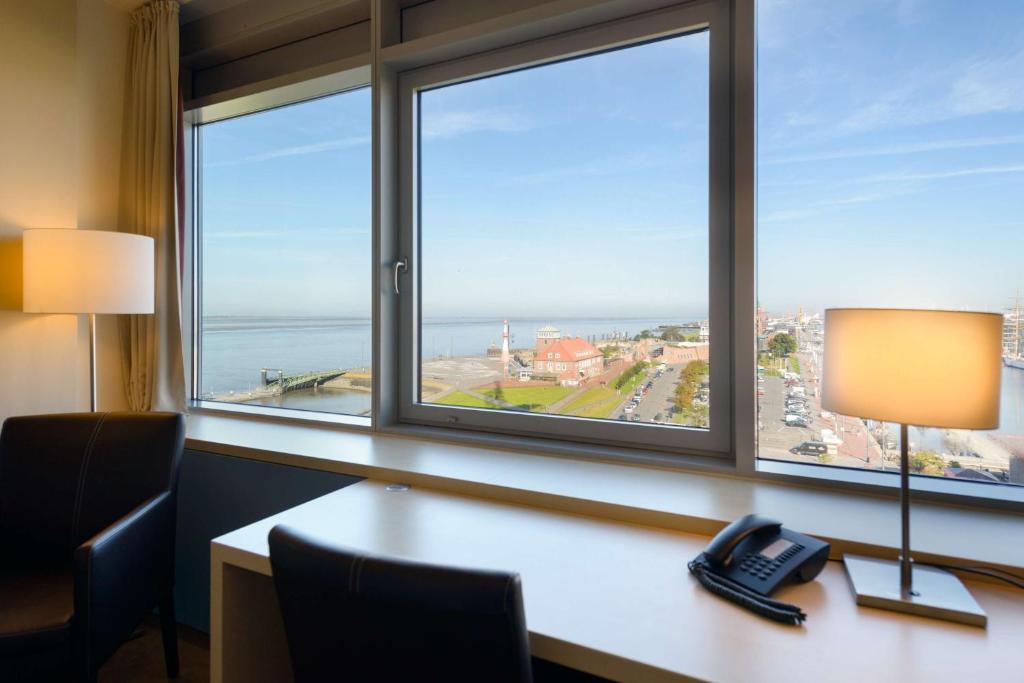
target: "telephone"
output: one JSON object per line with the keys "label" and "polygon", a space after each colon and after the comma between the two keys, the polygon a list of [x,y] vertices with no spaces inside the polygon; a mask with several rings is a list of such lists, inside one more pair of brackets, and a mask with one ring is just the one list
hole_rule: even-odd
{"label": "telephone", "polygon": [[806,615],[799,607],[768,598],[779,587],[789,583],[810,581],[818,575],[828,561],[829,543],[783,528],[781,522],[752,513],[734,521],[717,534],[703,552],[688,564],[690,572],[710,591],[770,619],[784,623],[799,625],[806,619]]}

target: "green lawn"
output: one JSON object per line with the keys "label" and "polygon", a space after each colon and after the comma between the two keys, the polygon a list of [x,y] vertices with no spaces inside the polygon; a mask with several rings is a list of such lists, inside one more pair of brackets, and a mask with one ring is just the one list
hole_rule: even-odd
{"label": "green lawn", "polygon": [[538,411],[566,397],[575,391],[574,387],[551,386],[536,386],[532,387],[516,387],[501,389],[487,389],[479,392],[493,398],[502,400],[521,409],[531,411]]}
{"label": "green lawn", "polygon": [[482,400],[474,396],[464,392],[456,390],[432,402],[436,404],[458,406],[476,408],[496,408],[499,407],[488,401]]}
{"label": "green lawn", "polygon": [[592,404],[606,401],[611,397],[618,397],[618,395],[612,388],[598,386],[587,390],[573,400],[563,408],[562,414],[571,414],[580,409],[588,407]]}
{"label": "green lawn", "polygon": [[609,414],[625,397],[624,393],[620,395],[613,389],[606,387],[595,387],[584,392],[562,409],[561,414],[595,418],[607,418]]}
{"label": "green lawn", "polygon": [[602,402],[591,405],[575,414],[576,416],[590,418],[608,418],[612,417],[612,413],[622,400],[619,396],[614,396]]}

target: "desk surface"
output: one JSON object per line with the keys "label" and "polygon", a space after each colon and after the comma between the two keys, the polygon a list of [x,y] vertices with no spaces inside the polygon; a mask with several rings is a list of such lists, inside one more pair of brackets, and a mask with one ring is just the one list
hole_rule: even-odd
{"label": "desk surface", "polygon": [[1024,661],[1020,653],[1024,623],[1024,593],[973,581],[969,587],[990,618],[987,630],[856,606],[841,565],[831,561],[815,582],[782,590],[778,598],[801,605],[810,616],[805,627],[788,627],[768,622],[709,594],[689,576],[685,564],[707,544],[707,537],[414,488],[404,492],[387,492],[383,482],[366,480],[215,539],[215,553],[224,562],[270,575],[266,533],[277,523],[287,523],[329,541],[370,552],[428,562],[519,571],[522,577],[531,648],[537,656],[619,680],[678,680],[749,681],[753,680],[862,681],[1024,680]]}

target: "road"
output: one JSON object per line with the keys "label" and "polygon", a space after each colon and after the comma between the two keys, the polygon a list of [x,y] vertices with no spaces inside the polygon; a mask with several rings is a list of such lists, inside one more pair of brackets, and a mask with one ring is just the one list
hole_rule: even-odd
{"label": "road", "polygon": [[[655,371],[650,372],[644,381],[652,381],[652,387],[648,394],[644,396],[636,410],[636,411],[627,418],[631,420],[633,415],[638,415],[641,422],[652,422],[660,412],[663,421],[668,421],[671,408],[674,404],[675,389],[680,378],[681,365],[669,365],[660,378],[655,379]],[[622,406],[616,414],[622,414]]]}

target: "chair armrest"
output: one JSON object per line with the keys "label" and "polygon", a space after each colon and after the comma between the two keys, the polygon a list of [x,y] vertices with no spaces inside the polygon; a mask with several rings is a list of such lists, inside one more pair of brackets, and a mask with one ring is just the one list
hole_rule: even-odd
{"label": "chair armrest", "polygon": [[168,491],[149,499],[78,547],[74,554],[75,645],[79,662],[90,671],[95,671],[132,633],[142,619],[173,586],[175,511],[175,496]]}

